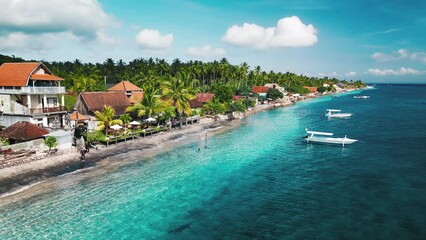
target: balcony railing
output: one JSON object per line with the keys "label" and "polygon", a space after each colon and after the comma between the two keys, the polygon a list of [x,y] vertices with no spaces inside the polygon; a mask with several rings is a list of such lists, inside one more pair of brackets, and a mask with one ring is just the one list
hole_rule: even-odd
{"label": "balcony railing", "polygon": [[43,108],[30,109],[30,114],[35,114],[48,113],[59,112],[66,111],[65,107],[61,106],[57,107],[53,107]]}
{"label": "balcony railing", "polygon": [[57,94],[66,93],[65,88],[65,87],[18,87],[10,88],[0,87],[0,93],[7,94]]}
{"label": "balcony railing", "polygon": [[22,92],[27,93],[41,93],[39,94],[45,93],[49,94],[54,93],[65,93],[65,87],[22,87]]}

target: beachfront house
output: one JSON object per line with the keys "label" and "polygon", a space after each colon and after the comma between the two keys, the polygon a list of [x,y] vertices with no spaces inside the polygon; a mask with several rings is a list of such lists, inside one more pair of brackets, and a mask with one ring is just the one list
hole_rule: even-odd
{"label": "beachfront house", "polygon": [[64,117],[66,113],[64,106],[64,94],[66,94],[65,87],[61,86],[62,78],[55,76],[42,62],[23,62],[21,63],[5,63],[0,66],[0,125],[7,127],[12,125],[20,121],[26,121],[40,126],[58,128],[64,126]]}
{"label": "beachfront house", "polygon": [[267,92],[269,91],[270,87],[264,86],[253,86],[252,89],[252,93],[257,94],[260,96],[266,97]]}
{"label": "beachfront house", "polygon": [[316,87],[304,86],[304,88],[309,90],[311,92],[306,95],[308,97],[316,97],[316,95],[318,92],[318,88]]}
{"label": "beachfront house", "polygon": [[80,93],[75,104],[74,109],[80,113],[86,115],[95,116],[95,112],[98,111],[102,112],[105,105],[106,106],[110,106],[115,110],[116,116],[124,115],[126,113],[125,110],[130,104],[130,100],[126,95],[124,91],[109,91],[107,92],[84,92]]}
{"label": "beachfront house", "polygon": [[192,109],[199,108],[203,107],[204,104],[212,101],[214,97],[215,94],[211,93],[197,93],[195,98],[189,101],[189,104]]}
{"label": "beachfront house", "polygon": [[121,91],[125,93],[125,94],[129,99],[131,104],[135,104],[141,100],[143,98],[144,94],[141,88],[138,87],[132,83],[128,81],[123,81],[113,86],[106,91]]}

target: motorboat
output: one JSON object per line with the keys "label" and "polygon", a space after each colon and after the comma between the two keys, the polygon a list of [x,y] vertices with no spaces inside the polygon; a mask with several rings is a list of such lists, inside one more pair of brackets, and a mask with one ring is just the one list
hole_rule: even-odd
{"label": "motorboat", "polygon": [[352,98],[361,99],[366,99],[371,97],[369,96],[363,95],[361,96],[355,96]]}
{"label": "motorboat", "polygon": [[348,118],[352,116],[354,114],[350,113],[341,113],[341,110],[337,109],[327,109],[325,115],[326,117],[331,118]]}
{"label": "motorboat", "polygon": [[346,145],[351,144],[358,141],[359,140],[347,138],[346,135],[342,138],[338,138],[332,137],[334,133],[323,132],[313,131],[309,131],[306,129],[307,136],[305,137],[307,143],[313,142],[314,143],[332,144],[335,145],[342,145],[343,148]]}

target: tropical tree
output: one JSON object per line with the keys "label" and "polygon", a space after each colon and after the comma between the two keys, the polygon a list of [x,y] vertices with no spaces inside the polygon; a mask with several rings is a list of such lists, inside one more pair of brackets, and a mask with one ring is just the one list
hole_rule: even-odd
{"label": "tropical tree", "polygon": [[49,149],[50,152],[51,148],[56,147],[57,145],[57,138],[52,136],[48,136],[44,141],[44,143]]}
{"label": "tropical tree", "polygon": [[151,88],[147,88],[144,93],[144,96],[142,100],[136,104],[131,106],[127,107],[126,112],[131,112],[138,116],[139,117],[144,117],[146,118],[152,116],[157,116],[160,114],[169,110],[168,108],[169,106],[166,102],[161,99],[159,94],[161,90]]}
{"label": "tropical tree", "polygon": [[190,93],[191,91],[185,87],[184,83],[178,78],[171,78],[170,80],[163,83],[163,99],[165,99],[168,104],[175,107],[178,115],[180,118],[184,114],[188,116],[191,114],[191,109],[188,101],[192,99],[196,96]]}
{"label": "tropical tree", "polygon": [[271,89],[267,92],[266,97],[271,99],[274,100],[281,98],[283,98],[283,93],[278,90],[279,89],[273,88]]}
{"label": "tropical tree", "polygon": [[123,124],[121,120],[117,119],[114,119],[115,114],[115,110],[112,107],[105,105],[102,112],[96,111],[95,114],[96,120],[100,122],[101,123],[98,127],[98,131],[102,131],[106,134],[108,130],[111,125],[117,124],[121,125]]}

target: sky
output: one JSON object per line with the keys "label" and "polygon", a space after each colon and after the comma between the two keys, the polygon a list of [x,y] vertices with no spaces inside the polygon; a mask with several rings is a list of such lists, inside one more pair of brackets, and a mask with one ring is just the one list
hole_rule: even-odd
{"label": "sky", "polygon": [[84,62],[103,62],[108,58],[128,62],[137,58],[164,58],[170,63],[177,58],[183,61],[193,60],[210,61],[226,58],[231,64],[238,65],[246,61],[250,67],[260,66],[264,71],[289,72],[318,77],[335,77],[339,79],[356,80],[373,83],[426,83],[426,0],[346,0],[342,1],[328,0],[135,0],[0,0],[0,54],[11,55],[28,59],[50,61],[72,61],[78,59]]}

